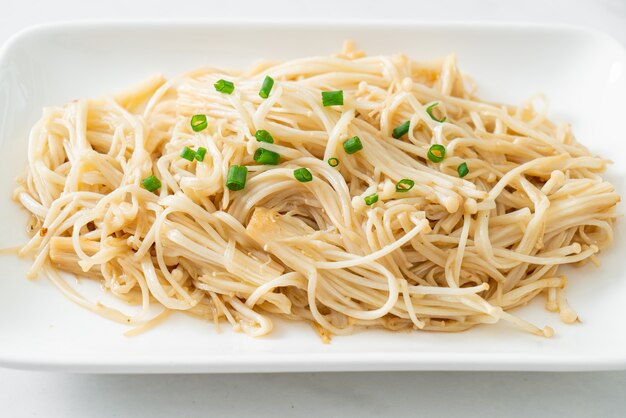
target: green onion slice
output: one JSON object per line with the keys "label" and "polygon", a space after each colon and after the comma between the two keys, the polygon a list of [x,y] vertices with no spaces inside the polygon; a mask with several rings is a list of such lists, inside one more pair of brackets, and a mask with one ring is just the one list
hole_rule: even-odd
{"label": "green onion slice", "polygon": [[259,92],[259,96],[262,98],[267,99],[272,88],[274,84],[274,80],[270,76],[266,76],[262,84],[261,90]]}
{"label": "green onion slice", "polygon": [[202,162],[207,152],[207,149],[203,147],[199,147],[196,153],[195,157],[197,161]]}
{"label": "green onion slice", "polygon": [[338,158],[334,157],[332,157],[328,159],[328,164],[332,167],[336,167],[338,166],[340,162]]}
{"label": "green onion slice", "polygon": [[408,133],[410,126],[410,121],[407,121],[393,129],[392,136],[393,138],[398,139],[404,135]]}
{"label": "green onion slice", "polygon": [[183,158],[189,161],[193,161],[196,157],[196,152],[188,147],[186,145],[181,152],[180,155]]}
{"label": "green onion slice", "polygon": [[446,151],[444,146],[437,144],[433,144],[429,149],[427,153],[427,156],[429,160],[435,163],[439,163],[440,162],[444,159],[446,152]]}
{"label": "green onion slice", "polygon": [[379,197],[378,198],[378,194],[375,193],[365,197],[364,200],[366,204],[366,205],[370,206],[377,202]]}
{"label": "green onion slice", "polygon": [[322,92],[322,102],[324,107],[339,105],[343,105],[343,90],[333,91]]}
{"label": "green onion slice", "polygon": [[191,127],[194,132],[199,132],[207,128],[208,124],[206,115],[202,114],[200,114],[192,116],[190,124],[191,124]]}
{"label": "green onion slice", "polygon": [[258,148],[255,153],[253,158],[256,163],[264,165],[278,165],[280,160],[280,156],[278,153],[262,148]]}
{"label": "green onion slice", "polygon": [[462,178],[466,176],[469,172],[469,169],[466,162],[463,162],[457,167],[457,171],[460,178]]}
{"label": "green onion slice", "polygon": [[443,117],[442,119],[438,119],[437,117],[433,115],[433,110],[439,103],[437,102],[432,104],[426,108],[426,111],[431,118],[432,119],[438,122],[442,123],[446,121],[447,117]]}
{"label": "green onion slice", "polygon": [[150,176],[142,180],[141,182],[145,189],[151,192],[155,191],[161,187],[161,183],[159,179],[153,175]]}
{"label": "green onion slice", "polygon": [[255,132],[255,136],[258,142],[273,143],[274,143],[273,137],[271,135],[268,131],[264,130],[258,130]]}
{"label": "green onion slice", "polygon": [[229,81],[223,79],[219,79],[214,85],[215,89],[219,92],[227,94],[232,94],[235,88],[233,83]]}
{"label": "green onion slice", "polygon": [[353,154],[363,149],[363,146],[359,137],[355,136],[343,142],[343,146],[346,153],[349,154]]}
{"label": "green onion slice", "polygon": [[413,188],[415,184],[414,180],[408,179],[402,179],[396,183],[396,192],[401,192],[399,193],[407,192]]}
{"label": "green onion slice", "polygon": [[294,177],[300,182],[308,182],[312,181],[313,177],[310,171],[306,168],[299,168],[295,170],[294,171]]}
{"label": "green onion slice", "polygon": [[245,187],[248,168],[245,166],[233,165],[229,168],[226,185],[230,190],[235,191],[241,190]]}

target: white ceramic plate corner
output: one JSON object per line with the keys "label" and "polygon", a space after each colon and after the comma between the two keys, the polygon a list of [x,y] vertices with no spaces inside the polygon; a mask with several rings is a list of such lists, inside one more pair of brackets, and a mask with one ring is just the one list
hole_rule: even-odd
{"label": "white ceramic plate corner", "polygon": [[[516,103],[540,91],[551,97],[551,118],[571,121],[580,141],[615,161],[607,176],[625,196],[626,143],[621,126],[626,115],[622,98],[626,96],[626,55],[621,45],[600,32],[564,26],[509,24],[326,22],[261,22],[225,21],[141,22],[126,21],[59,24],[38,27],[18,33],[0,50],[0,147],[4,160],[0,167],[0,248],[25,242],[25,213],[9,199],[16,175],[25,169],[28,128],[37,120],[44,105],[62,104],[77,97],[95,96],[120,89],[159,71],[169,76],[203,64],[243,67],[260,58],[285,59],[306,55],[335,53],[349,37],[370,54],[404,52],[425,60],[456,51],[461,68],[477,81],[479,96]],[[137,338],[123,337],[124,327],[100,318],[70,303],[47,280],[27,281],[24,276],[29,262],[4,255],[0,259],[0,366],[86,372],[257,372],[389,370],[588,370],[626,369],[626,273],[622,255],[625,250],[623,220],[617,228],[615,245],[600,256],[604,266],[570,270],[569,300],[584,322],[570,326],[560,323],[557,316],[544,310],[540,300],[516,312],[537,324],[553,326],[558,333],[550,340],[525,334],[504,325],[477,328],[460,334],[402,333],[368,330],[349,337],[338,337],[325,346],[307,325],[276,321],[274,334],[256,340],[223,327],[219,334],[211,324],[174,314],[163,325]],[[95,298],[99,295],[98,286],[85,283],[80,286]]]}

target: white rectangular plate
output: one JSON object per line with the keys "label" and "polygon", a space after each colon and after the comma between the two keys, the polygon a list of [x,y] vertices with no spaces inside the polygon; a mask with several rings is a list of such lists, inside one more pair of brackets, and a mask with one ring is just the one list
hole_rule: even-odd
{"label": "white rectangular plate", "polygon": [[[589,30],[562,26],[394,23],[340,23],[206,22],[123,22],[64,24],[39,27],[22,32],[5,45],[0,54],[0,215],[0,247],[24,244],[26,213],[9,199],[17,175],[25,171],[28,131],[46,105],[59,105],[75,98],[96,96],[119,90],[159,71],[169,76],[203,65],[244,68],[260,58],[281,59],[337,53],[345,39],[352,39],[369,54],[407,53],[417,59],[432,59],[455,51],[462,70],[474,77],[482,98],[515,103],[541,91],[551,99],[551,118],[572,121],[578,139],[594,151],[615,160],[606,176],[625,197],[626,151],[624,100],[626,93],[626,55],[621,45],[607,36]],[[325,346],[308,325],[278,321],[271,336],[255,339],[233,332],[224,324],[218,334],[213,325],[182,315],[173,315],[164,324],[143,335],[131,338],[121,335],[126,328],[85,311],[64,298],[47,280],[27,281],[24,274],[30,262],[11,255],[0,255],[0,365],[25,368],[91,372],[220,372],[390,370],[584,370],[626,368],[626,289],[624,221],[618,224],[615,246],[601,254],[602,268],[569,269],[568,297],[583,323],[565,326],[537,300],[515,313],[537,324],[554,326],[557,335],[550,339],[529,335],[502,324],[481,327],[459,334],[366,330],[349,337],[337,337]],[[103,297],[98,285],[83,280],[78,287],[95,299]]]}

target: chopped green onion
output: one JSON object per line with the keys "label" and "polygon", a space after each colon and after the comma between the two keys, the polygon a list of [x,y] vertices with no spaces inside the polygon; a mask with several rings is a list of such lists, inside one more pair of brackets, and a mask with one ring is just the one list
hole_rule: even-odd
{"label": "chopped green onion", "polygon": [[349,154],[353,154],[363,149],[363,146],[359,137],[355,136],[343,142],[343,146],[346,153]]}
{"label": "chopped green onion", "polygon": [[255,136],[258,142],[274,143],[273,137],[271,135],[268,131],[264,130],[257,130],[255,134]]}
{"label": "chopped green onion", "polygon": [[437,102],[432,104],[426,108],[426,111],[431,118],[436,121],[441,123],[445,122],[447,118],[445,117],[444,117],[441,119],[439,119],[433,115],[433,110],[439,103]]}
{"label": "chopped green onion", "polygon": [[219,92],[227,94],[232,94],[235,88],[233,83],[229,81],[223,79],[219,79],[214,85],[215,89]]}
{"label": "chopped green onion", "polygon": [[262,98],[267,99],[272,88],[274,84],[274,80],[270,76],[266,76],[262,84],[261,90],[259,92],[259,96]]}
{"label": "chopped green onion", "polygon": [[437,144],[433,144],[429,149],[427,153],[427,156],[429,160],[436,163],[440,162],[444,159],[446,152],[445,147],[441,145]]}
{"label": "chopped green onion", "polygon": [[407,192],[414,187],[415,183],[413,180],[409,179],[401,179],[396,185],[396,192]]}
{"label": "chopped green onion", "polygon": [[197,161],[202,162],[207,152],[207,149],[203,147],[199,147],[197,151],[196,150],[196,155],[195,157]]}
{"label": "chopped green onion", "polygon": [[410,121],[407,121],[393,129],[392,136],[393,138],[398,139],[404,135],[408,133],[410,125]]}
{"label": "chopped green onion", "polygon": [[207,128],[208,124],[206,115],[203,114],[200,114],[192,116],[191,121],[191,127],[194,132],[199,132]]}
{"label": "chopped green onion", "polygon": [[189,161],[193,161],[196,157],[196,152],[188,147],[186,146],[185,146],[180,154],[181,157]]}
{"label": "chopped green onion", "polygon": [[462,178],[466,176],[469,172],[469,169],[466,162],[463,162],[457,167],[457,171],[460,178]]}
{"label": "chopped green onion", "polygon": [[379,197],[378,198],[378,194],[374,193],[364,198],[366,205],[370,206],[377,202]]}
{"label": "chopped green onion", "polygon": [[233,165],[229,168],[226,185],[230,190],[235,191],[241,190],[245,187],[248,168],[245,166]]}
{"label": "chopped green onion", "polygon": [[300,168],[295,170],[294,171],[294,177],[300,182],[308,182],[312,181],[313,177],[310,171],[306,168]]}
{"label": "chopped green onion", "polygon": [[159,179],[153,175],[150,176],[142,180],[141,182],[145,189],[151,192],[155,191],[161,187],[161,183]]}
{"label": "chopped green onion", "polygon": [[322,92],[322,102],[324,107],[331,106],[339,105],[343,105],[343,90],[335,91]]}
{"label": "chopped green onion", "polygon": [[340,162],[338,158],[334,157],[332,157],[328,159],[328,164],[332,167],[336,167],[338,166]]}
{"label": "chopped green onion", "polygon": [[280,160],[280,156],[278,153],[262,148],[258,148],[255,153],[253,158],[255,162],[259,164],[268,165],[278,165]]}

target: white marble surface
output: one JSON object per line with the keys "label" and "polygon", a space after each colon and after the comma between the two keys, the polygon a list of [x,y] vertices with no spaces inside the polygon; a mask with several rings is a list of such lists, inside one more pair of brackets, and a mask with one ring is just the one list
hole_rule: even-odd
{"label": "white marble surface", "polygon": [[[531,416],[618,417],[626,416],[626,372],[552,374],[548,373],[365,373],[218,375],[122,376],[73,375],[17,371],[0,368],[0,417],[182,417],[207,416],[226,417],[325,416],[394,417],[411,416],[527,417]],[[19,29],[35,23],[74,19],[199,17],[305,19],[392,19],[559,22],[590,26],[603,30],[626,45],[626,0],[556,0],[474,1],[452,0],[407,1],[389,0],[382,1],[356,0],[345,1],[309,0],[298,2],[292,0],[220,1],[111,0],[96,3],[76,0],[0,0],[0,44]]]}

